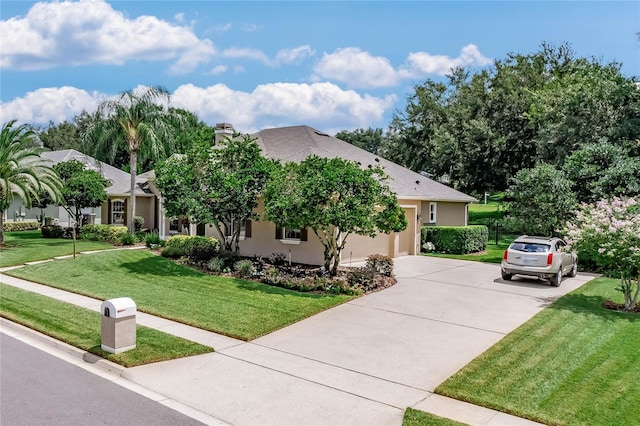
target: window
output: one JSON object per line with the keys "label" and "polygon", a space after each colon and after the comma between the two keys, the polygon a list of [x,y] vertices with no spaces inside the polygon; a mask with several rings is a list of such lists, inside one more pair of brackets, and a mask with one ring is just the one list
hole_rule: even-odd
{"label": "window", "polygon": [[125,205],[124,201],[120,200],[112,200],[112,219],[111,224],[118,224],[123,225],[125,221],[124,222],[125,209]]}
{"label": "window", "polygon": [[276,231],[275,238],[286,244],[298,244],[302,241],[307,241],[308,237],[308,233],[306,228],[300,229],[297,228],[293,229],[280,228],[276,227]]}
{"label": "window", "polygon": [[301,231],[299,228],[293,229],[286,229],[285,227],[284,232],[284,239],[295,240],[301,240]]}
{"label": "window", "polygon": [[430,203],[429,204],[429,218],[428,222],[432,224],[435,224],[437,219],[437,204],[436,202],[432,202]]}
{"label": "window", "polygon": [[[239,240],[243,240],[251,237],[251,220],[241,220],[240,223],[240,229]],[[225,237],[232,237],[235,230],[235,225],[234,227],[235,222],[232,221],[231,223],[225,221],[223,229],[225,233]]]}

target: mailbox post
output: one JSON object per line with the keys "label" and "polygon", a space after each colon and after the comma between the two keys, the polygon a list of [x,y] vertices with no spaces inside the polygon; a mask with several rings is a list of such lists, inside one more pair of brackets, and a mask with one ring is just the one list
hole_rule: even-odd
{"label": "mailbox post", "polygon": [[101,305],[101,349],[107,352],[117,354],[132,349],[136,347],[136,306],[134,301],[127,297],[105,300]]}

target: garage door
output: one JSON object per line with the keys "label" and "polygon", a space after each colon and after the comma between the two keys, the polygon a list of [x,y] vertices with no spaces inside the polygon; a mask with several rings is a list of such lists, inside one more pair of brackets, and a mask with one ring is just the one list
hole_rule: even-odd
{"label": "garage door", "polygon": [[407,229],[403,231],[399,234],[399,238],[398,251],[397,255],[400,256],[412,255],[415,254],[415,232],[416,220],[415,209],[404,209],[406,217],[408,218],[408,224]]}

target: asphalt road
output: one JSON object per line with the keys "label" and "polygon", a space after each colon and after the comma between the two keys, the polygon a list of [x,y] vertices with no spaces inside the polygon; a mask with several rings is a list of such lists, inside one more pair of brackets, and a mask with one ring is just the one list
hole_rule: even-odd
{"label": "asphalt road", "polygon": [[0,424],[4,426],[39,425],[198,425],[202,423],[82,369],[50,355],[4,334],[0,332]]}

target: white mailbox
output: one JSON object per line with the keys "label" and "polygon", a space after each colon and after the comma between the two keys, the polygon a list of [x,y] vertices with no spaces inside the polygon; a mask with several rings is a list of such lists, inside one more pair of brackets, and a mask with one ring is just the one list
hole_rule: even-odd
{"label": "white mailbox", "polygon": [[101,305],[101,311],[103,315],[108,317],[115,318],[122,318],[136,315],[136,305],[134,301],[130,298],[126,297],[122,297],[104,301]]}
{"label": "white mailbox", "polygon": [[101,305],[101,312],[102,316],[101,323],[101,349],[110,353],[120,353],[132,349],[136,347],[136,305],[134,301],[127,297],[105,300]]}

